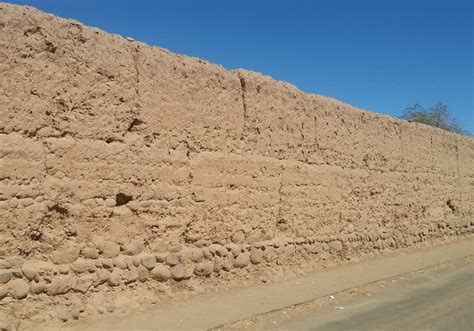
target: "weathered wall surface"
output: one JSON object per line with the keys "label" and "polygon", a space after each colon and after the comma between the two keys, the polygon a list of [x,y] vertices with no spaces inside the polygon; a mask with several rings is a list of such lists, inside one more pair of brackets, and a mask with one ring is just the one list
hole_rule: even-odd
{"label": "weathered wall surface", "polygon": [[358,109],[326,97],[305,94],[288,84],[245,70],[229,71],[199,59],[185,57],[23,7],[0,4],[0,294],[1,304],[8,306],[25,297],[37,297],[39,301],[52,296],[91,295],[102,290],[117,293],[158,282],[172,282],[187,279],[217,279],[244,278],[251,274],[321,265],[433,240],[471,233],[474,227],[474,139]]}

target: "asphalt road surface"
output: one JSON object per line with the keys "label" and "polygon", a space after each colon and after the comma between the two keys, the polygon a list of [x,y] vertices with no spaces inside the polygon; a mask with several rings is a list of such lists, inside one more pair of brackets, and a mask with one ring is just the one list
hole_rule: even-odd
{"label": "asphalt road surface", "polygon": [[418,330],[448,330],[453,331],[474,330],[474,264],[469,258],[463,260],[371,284],[331,296],[318,301],[291,308],[285,309],[255,318],[251,321],[242,321],[223,329],[272,330],[326,330],[330,331],[363,330]]}

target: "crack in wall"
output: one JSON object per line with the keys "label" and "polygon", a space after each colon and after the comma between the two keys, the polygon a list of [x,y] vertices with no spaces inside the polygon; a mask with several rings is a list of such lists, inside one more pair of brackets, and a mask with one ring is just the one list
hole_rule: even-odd
{"label": "crack in wall", "polygon": [[133,59],[133,63],[135,71],[135,93],[137,98],[136,102],[136,106],[140,109],[140,102],[139,104],[140,96],[139,86],[140,82],[140,76],[139,61],[140,55],[139,46],[136,46],[134,50],[135,50],[135,52],[132,57]]}
{"label": "crack in wall", "polygon": [[455,142],[456,158],[456,163],[457,173],[458,177],[460,175],[459,162],[459,152],[458,139],[456,136]]}
{"label": "crack in wall", "polygon": [[50,155],[50,151],[47,145],[47,142],[40,140],[40,142],[44,155],[43,159],[44,173],[43,180],[46,180],[47,176],[50,175],[47,164],[47,158],[49,153]]}
{"label": "crack in wall", "polygon": [[284,167],[281,167],[282,174],[281,172],[280,175],[280,182],[278,190],[279,197],[278,206],[277,224],[277,228],[281,230],[285,230],[286,226],[286,220],[282,218],[282,209],[283,195],[282,191],[283,187],[283,175]]}
{"label": "crack in wall", "polygon": [[248,120],[247,107],[245,94],[246,92],[246,82],[244,77],[242,77],[239,73],[238,77],[239,76],[241,90],[241,94],[243,109],[243,122],[244,120],[243,127],[243,133],[245,133],[246,132],[248,128],[247,127]]}

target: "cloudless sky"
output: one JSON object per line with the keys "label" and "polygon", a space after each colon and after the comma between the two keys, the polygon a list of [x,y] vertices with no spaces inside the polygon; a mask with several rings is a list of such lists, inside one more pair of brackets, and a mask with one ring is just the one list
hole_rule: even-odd
{"label": "cloudless sky", "polygon": [[276,79],[288,81],[304,91],[330,96],[361,108],[399,117],[405,107],[418,103],[427,107],[439,102],[447,103],[453,115],[465,129],[474,134],[473,82],[474,78],[473,60],[474,36],[473,16],[474,6],[472,0],[361,0],[324,0],[193,0],[157,1],[147,0],[6,0],[12,3],[27,4],[62,17],[73,18],[86,24],[183,54],[203,58],[229,69],[244,68],[264,73]]}

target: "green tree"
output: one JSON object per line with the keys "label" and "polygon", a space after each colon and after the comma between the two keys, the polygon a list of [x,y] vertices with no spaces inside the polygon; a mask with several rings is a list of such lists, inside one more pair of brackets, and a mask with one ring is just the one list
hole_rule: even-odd
{"label": "green tree", "polygon": [[455,119],[451,117],[449,113],[448,106],[442,103],[438,103],[433,106],[427,109],[420,105],[416,104],[412,106],[406,108],[403,113],[402,118],[407,120],[411,122],[416,122],[428,125],[452,132],[463,134],[467,134],[456,121]]}

